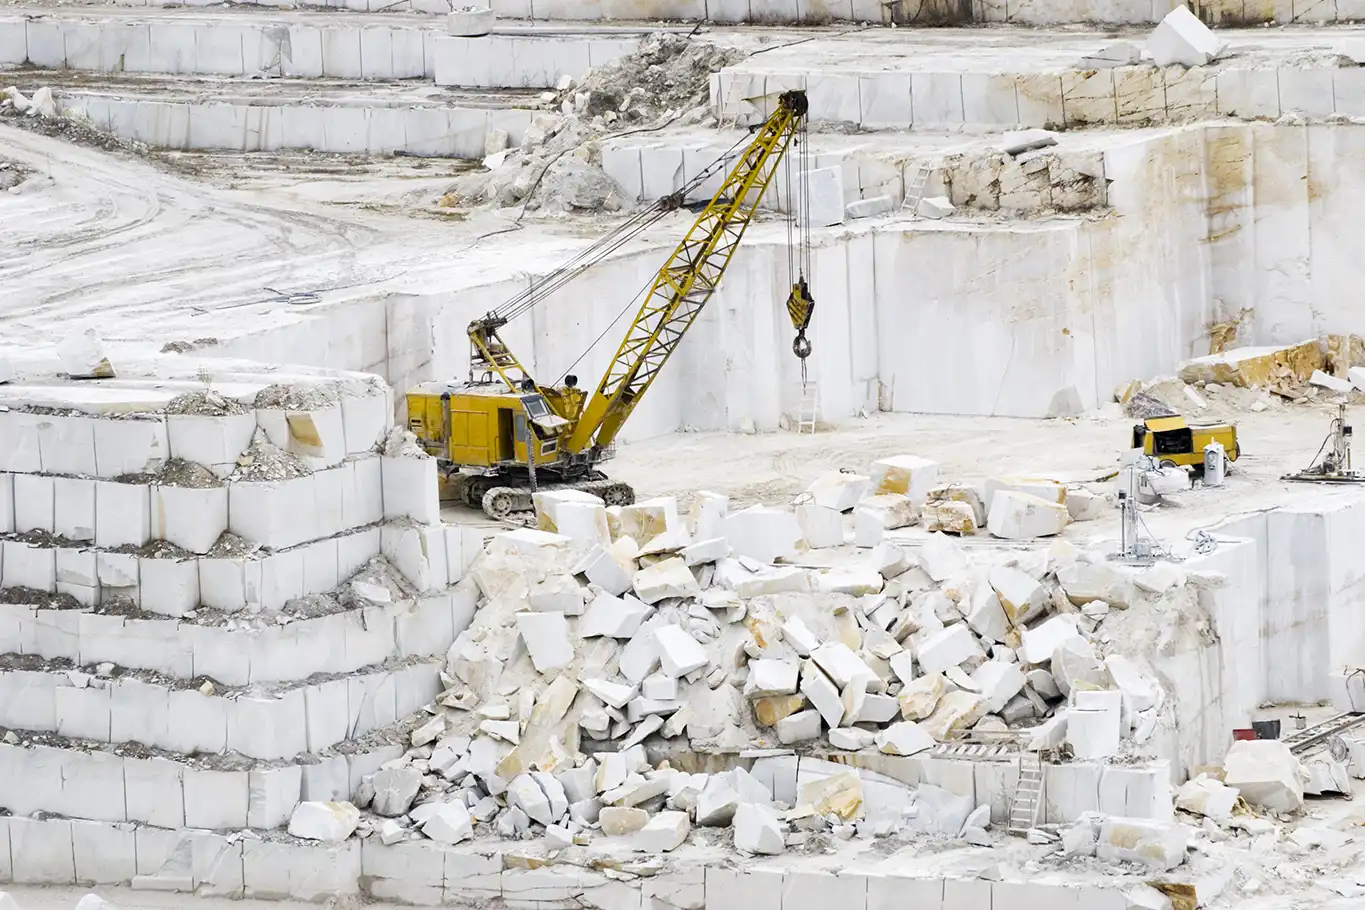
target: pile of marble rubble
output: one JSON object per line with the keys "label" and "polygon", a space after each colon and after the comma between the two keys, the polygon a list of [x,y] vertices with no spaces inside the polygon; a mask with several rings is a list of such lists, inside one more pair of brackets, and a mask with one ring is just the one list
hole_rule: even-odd
{"label": "pile of marble rubble", "polygon": [[[816,481],[791,510],[759,506],[731,512],[725,496],[698,492],[686,517],[669,497],[617,508],[576,490],[536,494],[538,526],[493,537],[462,584],[475,586],[481,602],[473,623],[450,648],[440,697],[413,732],[409,754],[385,767],[347,804],[309,804],[290,828],[302,836],[347,836],[363,823],[359,808],[370,808],[380,838],[406,838],[409,825],[438,840],[459,841],[485,823],[503,837],[540,833],[568,844],[594,826],[604,832],[638,832],[651,844],[680,843],[692,825],[733,824],[736,843],[751,853],[782,849],[786,824],[817,816],[835,830],[865,819],[858,774],[835,775],[785,807],[741,768],[707,776],[649,763],[645,750],[726,754],[763,747],[863,751],[910,757],[964,736],[1099,759],[1116,753],[1124,736],[1150,736],[1165,703],[1164,692],[1131,658],[1098,654],[1090,638],[1107,615],[1140,595],[1157,596],[1183,581],[1169,565],[1126,574],[1061,540],[1037,550],[981,551],[990,561],[974,561],[953,537],[931,532],[912,550],[882,539],[850,552],[848,565],[816,570],[793,564],[818,545],[809,533],[812,509],[828,509],[846,526],[868,508],[886,512],[898,498],[913,515],[957,501],[935,487],[921,492],[905,458],[897,476],[873,479],[837,472]],[[990,811],[968,801],[951,812],[925,812],[937,833],[981,837]],[[1000,483],[988,485],[993,500],[1030,498],[1066,507],[1066,489],[1020,492]],[[913,801],[938,807],[952,794],[921,786]],[[898,809],[878,830],[897,831],[915,817]]]}

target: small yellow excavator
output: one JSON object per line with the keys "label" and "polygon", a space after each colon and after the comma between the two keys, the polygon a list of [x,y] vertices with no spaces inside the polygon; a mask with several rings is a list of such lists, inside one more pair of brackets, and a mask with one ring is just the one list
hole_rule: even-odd
{"label": "small yellow excavator", "polygon": [[675,193],[655,203],[520,294],[468,325],[471,359],[468,382],[429,381],[407,392],[408,426],[425,450],[439,459],[445,475],[460,475],[456,486],[465,502],[495,518],[532,508],[531,494],[538,489],[573,488],[594,492],[611,506],[634,503],[634,491],[626,484],[609,480],[599,469],[620,430],[714,292],[789,147],[797,146],[796,194],[788,196],[791,289],[786,306],[797,335],[792,347],[803,366],[812,349],[806,334],[815,306],[806,279],[810,263],[810,243],[794,214],[802,211],[809,168],[806,132],[807,97],[801,90],[779,94],[772,114],[730,152],[743,147],[716,193],[654,278],[629,329],[596,389],[589,396],[568,373],[557,383],[542,383],[534,378],[500,337],[498,331],[612,252],[682,206],[688,194],[718,172],[729,152]]}

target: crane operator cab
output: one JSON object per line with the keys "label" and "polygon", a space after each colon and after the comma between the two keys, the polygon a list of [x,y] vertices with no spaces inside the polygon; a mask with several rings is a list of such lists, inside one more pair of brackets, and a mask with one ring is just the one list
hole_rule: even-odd
{"label": "crane operator cab", "polygon": [[[544,396],[538,392],[520,396],[521,412],[512,412],[513,436],[513,460],[521,464],[528,463],[527,442],[534,443],[535,460],[539,462],[543,458],[558,457],[559,436],[571,425],[570,421],[552,412]],[[532,438],[528,440],[527,429],[528,423],[532,431]]]}

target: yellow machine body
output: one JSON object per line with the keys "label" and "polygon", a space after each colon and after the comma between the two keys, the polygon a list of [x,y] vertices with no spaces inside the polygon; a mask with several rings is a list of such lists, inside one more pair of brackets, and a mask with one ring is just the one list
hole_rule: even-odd
{"label": "yellow machine body", "polygon": [[1140,448],[1144,454],[1156,458],[1159,462],[1202,469],[1204,461],[1203,447],[1213,442],[1221,443],[1229,461],[1236,461],[1240,454],[1236,425],[1227,423],[1215,424],[1190,424],[1181,416],[1150,418],[1133,427],[1132,448]]}
{"label": "yellow machine body", "polygon": [[477,468],[494,468],[517,465],[525,466],[532,457],[537,466],[554,464],[558,461],[562,435],[571,424],[551,408],[549,400],[537,390],[522,395],[511,392],[501,385],[452,383],[432,380],[413,389],[407,395],[408,427],[430,455],[453,464]]}

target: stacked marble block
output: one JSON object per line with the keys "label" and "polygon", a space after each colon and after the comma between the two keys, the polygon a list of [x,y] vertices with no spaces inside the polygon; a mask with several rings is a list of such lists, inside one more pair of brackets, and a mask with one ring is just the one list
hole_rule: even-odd
{"label": "stacked marble block", "polygon": [[[403,752],[405,720],[439,695],[441,658],[475,611],[473,583],[457,584],[482,545],[482,532],[439,524],[435,460],[422,455],[384,456],[379,447],[392,428],[392,397],[379,385],[310,412],[255,409],[225,416],[153,413],[107,415],[0,411],[0,685],[0,863],[0,883],[134,883],[149,875],[148,887],[188,890],[201,861],[198,844],[225,842],[206,833],[258,829],[267,844],[300,802],[348,799],[362,777]],[[314,443],[301,458],[312,473],[270,483],[235,480],[231,475],[258,432],[287,449],[301,450],[290,426]],[[207,467],[221,484],[179,488],[153,480],[169,458]],[[210,552],[225,530],[260,546],[248,556],[217,557]],[[296,598],[336,591],[328,610],[294,610]],[[254,894],[277,894],[279,882],[263,882]],[[347,580],[364,568],[367,585]],[[186,875],[168,873],[184,858]]]}

